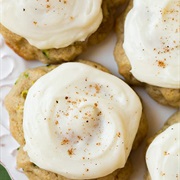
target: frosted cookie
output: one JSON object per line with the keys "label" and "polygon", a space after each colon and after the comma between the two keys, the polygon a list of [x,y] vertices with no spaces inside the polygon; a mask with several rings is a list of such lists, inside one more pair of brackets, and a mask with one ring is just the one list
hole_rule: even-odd
{"label": "frosted cookie", "polygon": [[123,6],[127,0],[89,0],[85,1],[71,0],[72,1],[66,0],[59,1],[53,0],[43,1],[45,0],[34,1],[30,0],[26,1],[20,0],[21,1],[11,0],[2,0],[0,3],[1,8],[0,31],[4,37],[7,44],[16,52],[26,60],[39,60],[46,64],[57,63],[73,60],[76,56],[82,53],[86,49],[88,45],[97,44],[105,38],[112,28],[114,23],[114,16],[117,8]]}
{"label": "frosted cookie", "polygon": [[107,179],[111,180],[115,179],[128,179],[131,173],[131,165],[128,159],[131,150],[137,148],[140,143],[146,134],[147,128],[147,124],[146,119],[142,110],[142,105],[139,98],[136,94],[128,85],[118,78],[110,74],[107,69],[98,64],[82,60],[78,62],[70,62],[59,65],[46,66],[28,70],[22,73],[5,100],[5,104],[9,113],[10,119],[10,129],[14,137],[20,145],[17,160],[18,168],[22,168],[29,179]]}
{"label": "frosted cookie", "polygon": [[149,180],[161,180],[159,179],[168,180],[178,180],[180,177],[180,165],[179,167],[180,159],[180,111],[176,113],[171,117],[169,119],[165,124],[163,128],[157,133],[155,137],[152,137],[149,141],[149,146],[146,153],[146,160],[148,171],[148,173],[146,179]]}
{"label": "frosted cookie", "polygon": [[131,0],[128,7],[121,17],[117,21],[116,29],[118,40],[114,52],[115,59],[119,68],[119,72],[126,80],[129,84],[145,86],[146,89],[150,96],[160,103],[176,107],[180,107],[180,59],[179,52],[180,48],[179,33],[179,7],[180,3],[179,0],[168,0],[162,1],[158,0],[153,2],[149,0],[142,1],[138,0]]}

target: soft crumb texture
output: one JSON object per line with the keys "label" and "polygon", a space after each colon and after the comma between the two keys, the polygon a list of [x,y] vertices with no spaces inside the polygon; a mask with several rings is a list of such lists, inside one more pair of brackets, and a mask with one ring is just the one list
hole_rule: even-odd
{"label": "soft crumb texture", "polygon": [[[22,126],[23,120],[23,108],[25,100],[27,94],[29,89],[38,78],[54,69],[58,65],[49,65],[51,66],[40,67],[32,69],[26,71],[21,74],[10,92],[5,99],[5,104],[10,116],[10,130],[13,136],[18,142],[20,145],[20,147],[17,158],[17,164],[18,168],[22,168],[29,179],[36,180],[45,179],[43,180],[57,179],[55,180],[68,179],[66,178],[51,172],[42,169],[38,167],[30,161],[28,155],[23,150],[25,143],[24,135]],[[121,169],[117,170],[111,174],[105,177],[99,178],[97,179],[110,180],[116,179],[123,180],[128,179],[131,174],[131,164],[128,159],[125,167]],[[136,149],[139,145],[146,135],[147,131],[147,122],[145,116],[143,112],[141,119],[139,128],[133,145],[133,149]],[[88,61],[82,60],[78,61],[89,65],[99,69],[106,72],[111,73],[106,68],[96,63]]]}
{"label": "soft crumb texture", "polygon": [[142,141],[146,136],[148,130],[148,126],[146,116],[144,112],[142,112],[141,120],[139,126],[139,128],[134,141],[132,149],[135,150],[137,149]]}
{"label": "soft crumb texture", "polygon": [[0,23],[0,32],[4,37],[6,42],[14,51],[25,59],[28,60],[39,60],[44,63],[49,64],[54,64],[59,63],[65,61],[70,61],[83,52],[84,52],[87,47],[87,46],[91,45],[96,44],[104,40],[111,30],[114,24],[114,18],[117,8],[125,4],[127,0],[103,0],[102,2],[103,18],[102,22],[100,26],[95,33],[92,34],[86,41],[80,42],[76,42],[68,47],[56,49],[55,48],[46,50],[41,50],[31,45],[27,42],[27,40],[20,36],[11,32],[2,25]]}
{"label": "soft crumb texture", "polygon": [[[147,140],[147,150],[148,148],[151,143],[157,136],[163,132],[170,126],[176,123],[180,122],[180,110],[179,110],[171,116],[166,122],[162,128],[163,129],[161,129],[152,137]],[[151,178],[149,173],[148,170],[145,176],[145,180],[151,180]]]}
{"label": "soft crumb texture", "polygon": [[128,84],[134,85],[141,86],[145,87],[146,90],[149,95],[155,100],[160,103],[164,105],[168,105],[174,107],[180,107],[180,89],[176,89],[166,88],[154,86],[147,84],[143,83],[139,81],[134,77],[130,71],[131,69],[131,65],[127,57],[123,48],[124,34],[124,24],[126,16],[133,6],[133,1],[131,0],[128,6],[122,15],[117,19],[116,26],[117,42],[114,51],[114,55],[116,62],[118,66],[119,72],[125,79]]}
{"label": "soft crumb texture", "polygon": [[180,107],[180,89],[176,89],[166,88],[159,87],[146,84],[145,88],[148,94],[154,99],[158,102],[165,105],[169,105],[173,107]]}

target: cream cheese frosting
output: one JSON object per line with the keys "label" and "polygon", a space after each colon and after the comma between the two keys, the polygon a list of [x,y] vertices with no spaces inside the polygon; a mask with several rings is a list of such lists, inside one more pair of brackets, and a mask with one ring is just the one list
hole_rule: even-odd
{"label": "cream cheese frosting", "polygon": [[175,123],[177,124],[172,125],[167,129],[155,138],[148,148],[146,155],[146,161],[149,172],[152,180],[176,180],[180,179],[180,128],[180,123]]}
{"label": "cream cheese frosting", "polygon": [[153,85],[168,88],[180,88],[180,28],[179,24],[180,24],[179,12],[180,2],[179,0],[143,0],[145,1],[138,0],[134,0],[134,6],[128,14],[125,23],[125,35],[123,47],[132,67],[131,71],[134,77],[140,81]]}
{"label": "cream cheese frosting", "polygon": [[137,132],[142,111],[142,105],[136,93],[126,84],[118,78],[110,74],[81,63],[76,63],[75,62],[62,64],[50,72],[38,79],[29,90],[27,96],[24,107],[23,128],[26,143],[24,149],[28,154],[31,161],[41,168],[61,175],[71,179],[91,179],[108,175],[115,170],[124,166],[131,150],[134,139]]}
{"label": "cream cheese frosting", "polygon": [[83,41],[98,29],[99,26],[102,21],[102,10],[101,8],[102,0],[88,0],[84,1],[74,0],[20,0],[0,0],[0,7],[1,5],[0,12],[1,16],[0,21],[6,28],[15,33],[25,38],[32,45],[40,49],[61,48],[66,47],[71,44],[77,41]]}

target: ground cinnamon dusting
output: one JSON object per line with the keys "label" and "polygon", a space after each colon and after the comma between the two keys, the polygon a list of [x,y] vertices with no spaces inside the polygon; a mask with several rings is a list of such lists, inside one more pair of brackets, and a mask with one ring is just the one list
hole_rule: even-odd
{"label": "ground cinnamon dusting", "polygon": [[164,61],[160,60],[157,61],[159,67],[164,68],[166,67],[166,65]]}
{"label": "ground cinnamon dusting", "polygon": [[74,155],[74,149],[72,148],[67,151],[69,155]]}
{"label": "ground cinnamon dusting", "polygon": [[69,143],[69,141],[66,137],[63,141],[62,139],[61,145],[64,145]]}

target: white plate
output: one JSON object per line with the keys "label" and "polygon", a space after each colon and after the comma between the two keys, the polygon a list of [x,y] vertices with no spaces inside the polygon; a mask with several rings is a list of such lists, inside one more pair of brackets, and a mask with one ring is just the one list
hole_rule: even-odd
{"label": "white plate", "polygon": [[[4,165],[14,180],[27,180],[26,176],[21,171],[16,169],[16,151],[19,145],[16,142],[11,135],[9,131],[9,119],[8,114],[4,106],[4,98],[9,91],[19,75],[22,72],[26,69],[42,65],[42,63],[35,61],[31,62],[25,61],[13,52],[4,42],[2,36],[0,36],[0,108],[1,112],[0,117],[0,148],[1,152],[0,159],[0,163]],[[148,120],[149,126],[148,137],[149,137],[159,130],[170,115],[171,115],[177,110],[172,108],[163,106],[157,103],[148,96],[144,90],[140,88],[135,88],[136,92],[141,96],[145,110]],[[119,77],[121,77],[118,73],[116,63],[113,56],[113,50],[116,42],[116,38],[113,32],[107,39],[100,44],[90,48],[83,54],[79,57],[101,63],[109,69],[110,69],[113,74]],[[145,141],[137,151],[133,153],[132,159],[134,166],[134,171],[131,177],[131,180],[142,180],[145,173],[144,151]]]}

